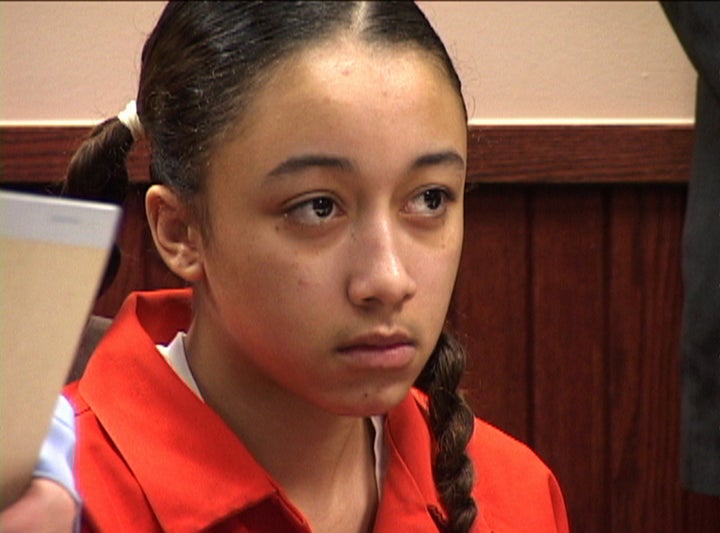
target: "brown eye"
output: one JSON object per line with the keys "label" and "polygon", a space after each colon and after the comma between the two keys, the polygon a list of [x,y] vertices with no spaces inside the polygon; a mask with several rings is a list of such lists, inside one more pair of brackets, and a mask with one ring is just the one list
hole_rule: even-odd
{"label": "brown eye", "polygon": [[429,209],[434,210],[438,209],[442,203],[443,199],[443,194],[441,190],[435,189],[423,191],[423,199],[426,205]]}
{"label": "brown eye", "polygon": [[313,211],[317,217],[321,218],[325,218],[331,215],[333,211],[334,207],[334,203],[331,199],[324,197],[316,198],[310,201]]}
{"label": "brown eye", "polygon": [[411,198],[404,210],[411,214],[426,216],[439,216],[445,213],[448,202],[451,198],[449,193],[445,190],[441,188],[435,187],[423,191]]}
{"label": "brown eye", "polygon": [[339,210],[337,204],[332,198],[325,196],[321,196],[306,200],[294,206],[286,213],[286,217],[293,222],[303,225],[315,226],[320,225],[335,218],[338,214]]}

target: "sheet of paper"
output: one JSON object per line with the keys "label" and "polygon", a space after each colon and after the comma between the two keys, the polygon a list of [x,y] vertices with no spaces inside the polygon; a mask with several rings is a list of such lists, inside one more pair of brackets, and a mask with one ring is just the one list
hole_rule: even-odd
{"label": "sheet of paper", "polygon": [[33,212],[26,212],[8,203],[6,192],[0,195],[0,233],[0,508],[14,501],[29,484],[42,442],[49,427],[54,405],[70,367],[103,273],[118,218],[117,209],[74,202],[59,207],[44,205],[44,199],[29,198],[27,204],[20,204]]}

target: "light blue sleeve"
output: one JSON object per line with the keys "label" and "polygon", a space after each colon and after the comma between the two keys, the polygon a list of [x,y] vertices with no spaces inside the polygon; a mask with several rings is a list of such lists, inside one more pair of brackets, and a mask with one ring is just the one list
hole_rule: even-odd
{"label": "light blue sleeve", "polygon": [[39,459],[33,474],[36,477],[48,478],[64,486],[77,502],[80,501],[75,485],[73,474],[73,466],[76,440],[73,408],[65,397],[61,395],[56,402],[55,409],[49,431],[41,448]]}

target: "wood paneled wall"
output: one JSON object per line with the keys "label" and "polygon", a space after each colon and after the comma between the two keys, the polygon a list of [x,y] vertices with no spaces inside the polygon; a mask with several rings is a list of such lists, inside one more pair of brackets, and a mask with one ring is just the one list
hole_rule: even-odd
{"label": "wood paneled wall", "polygon": [[[466,381],[474,407],[479,414],[532,446],[557,474],[565,493],[576,532],[707,532],[720,530],[720,501],[683,494],[678,481],[679,439],[679,333],[681,298],[679,259],[685,192],[683,185],[541,186],[492,186],[481,187],[468,196],[465,250],[451,318],[464,335],[470,354],[470,372]],[[702,517],[703,505],[708,505],[706,522]]]}
{"label": "wood paneled wall", "polygon": [[[465,383],[476,413],[530,445],[553,468],[565,492],[573,530],[579,533],[717,533],[720,529],[720,499],[685,492],[679,484],[679,338],[682,291],[680,271],[681,238],[692,137],[690,128],[615,126],[519,127],[471,128],[468,173],[472,187],[467,196],[465,246],[450,319],[469,349],[469,367]],[[114,285],[96,304],[98,314],[113,315],[128,290],[180,285],[158,259],[143,220],[143,200],[147,155],[141,146],[130,164],[135,182],[127,199],[124,226],[119,238],[124,261]],[[73,148],[86,131],[68,128],[5,128],[0,131],[0,180],[5,186],[43,188],[61,177]]]}

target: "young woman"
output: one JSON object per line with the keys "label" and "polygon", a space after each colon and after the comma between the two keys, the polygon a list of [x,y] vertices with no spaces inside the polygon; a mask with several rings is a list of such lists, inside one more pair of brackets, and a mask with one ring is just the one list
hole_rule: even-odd
{"label": "young woman", "polygon": [[388,531],[568,531],[563,500],[553,475],[527,448],[475,418],[457,389],[464,367],[464,353],[443,327],[461,254],[466,159],[466,116],[458,78],[443,45],[418,8],[413,3],[375,2],[172,2],[166,7],[143,50],[137,106],[100,125],[72,159],[66,189],[73,196],[120,198],[127,179],[124,160],[135,139],[146,134],[150,144],[152,185],[146,197],[147,216],[157,249],[168,267],[192,288],[130,295],[81,379],[65,390],[76,411],[78,487],[84,502],[83,528],[101,531],[383,532]]}

